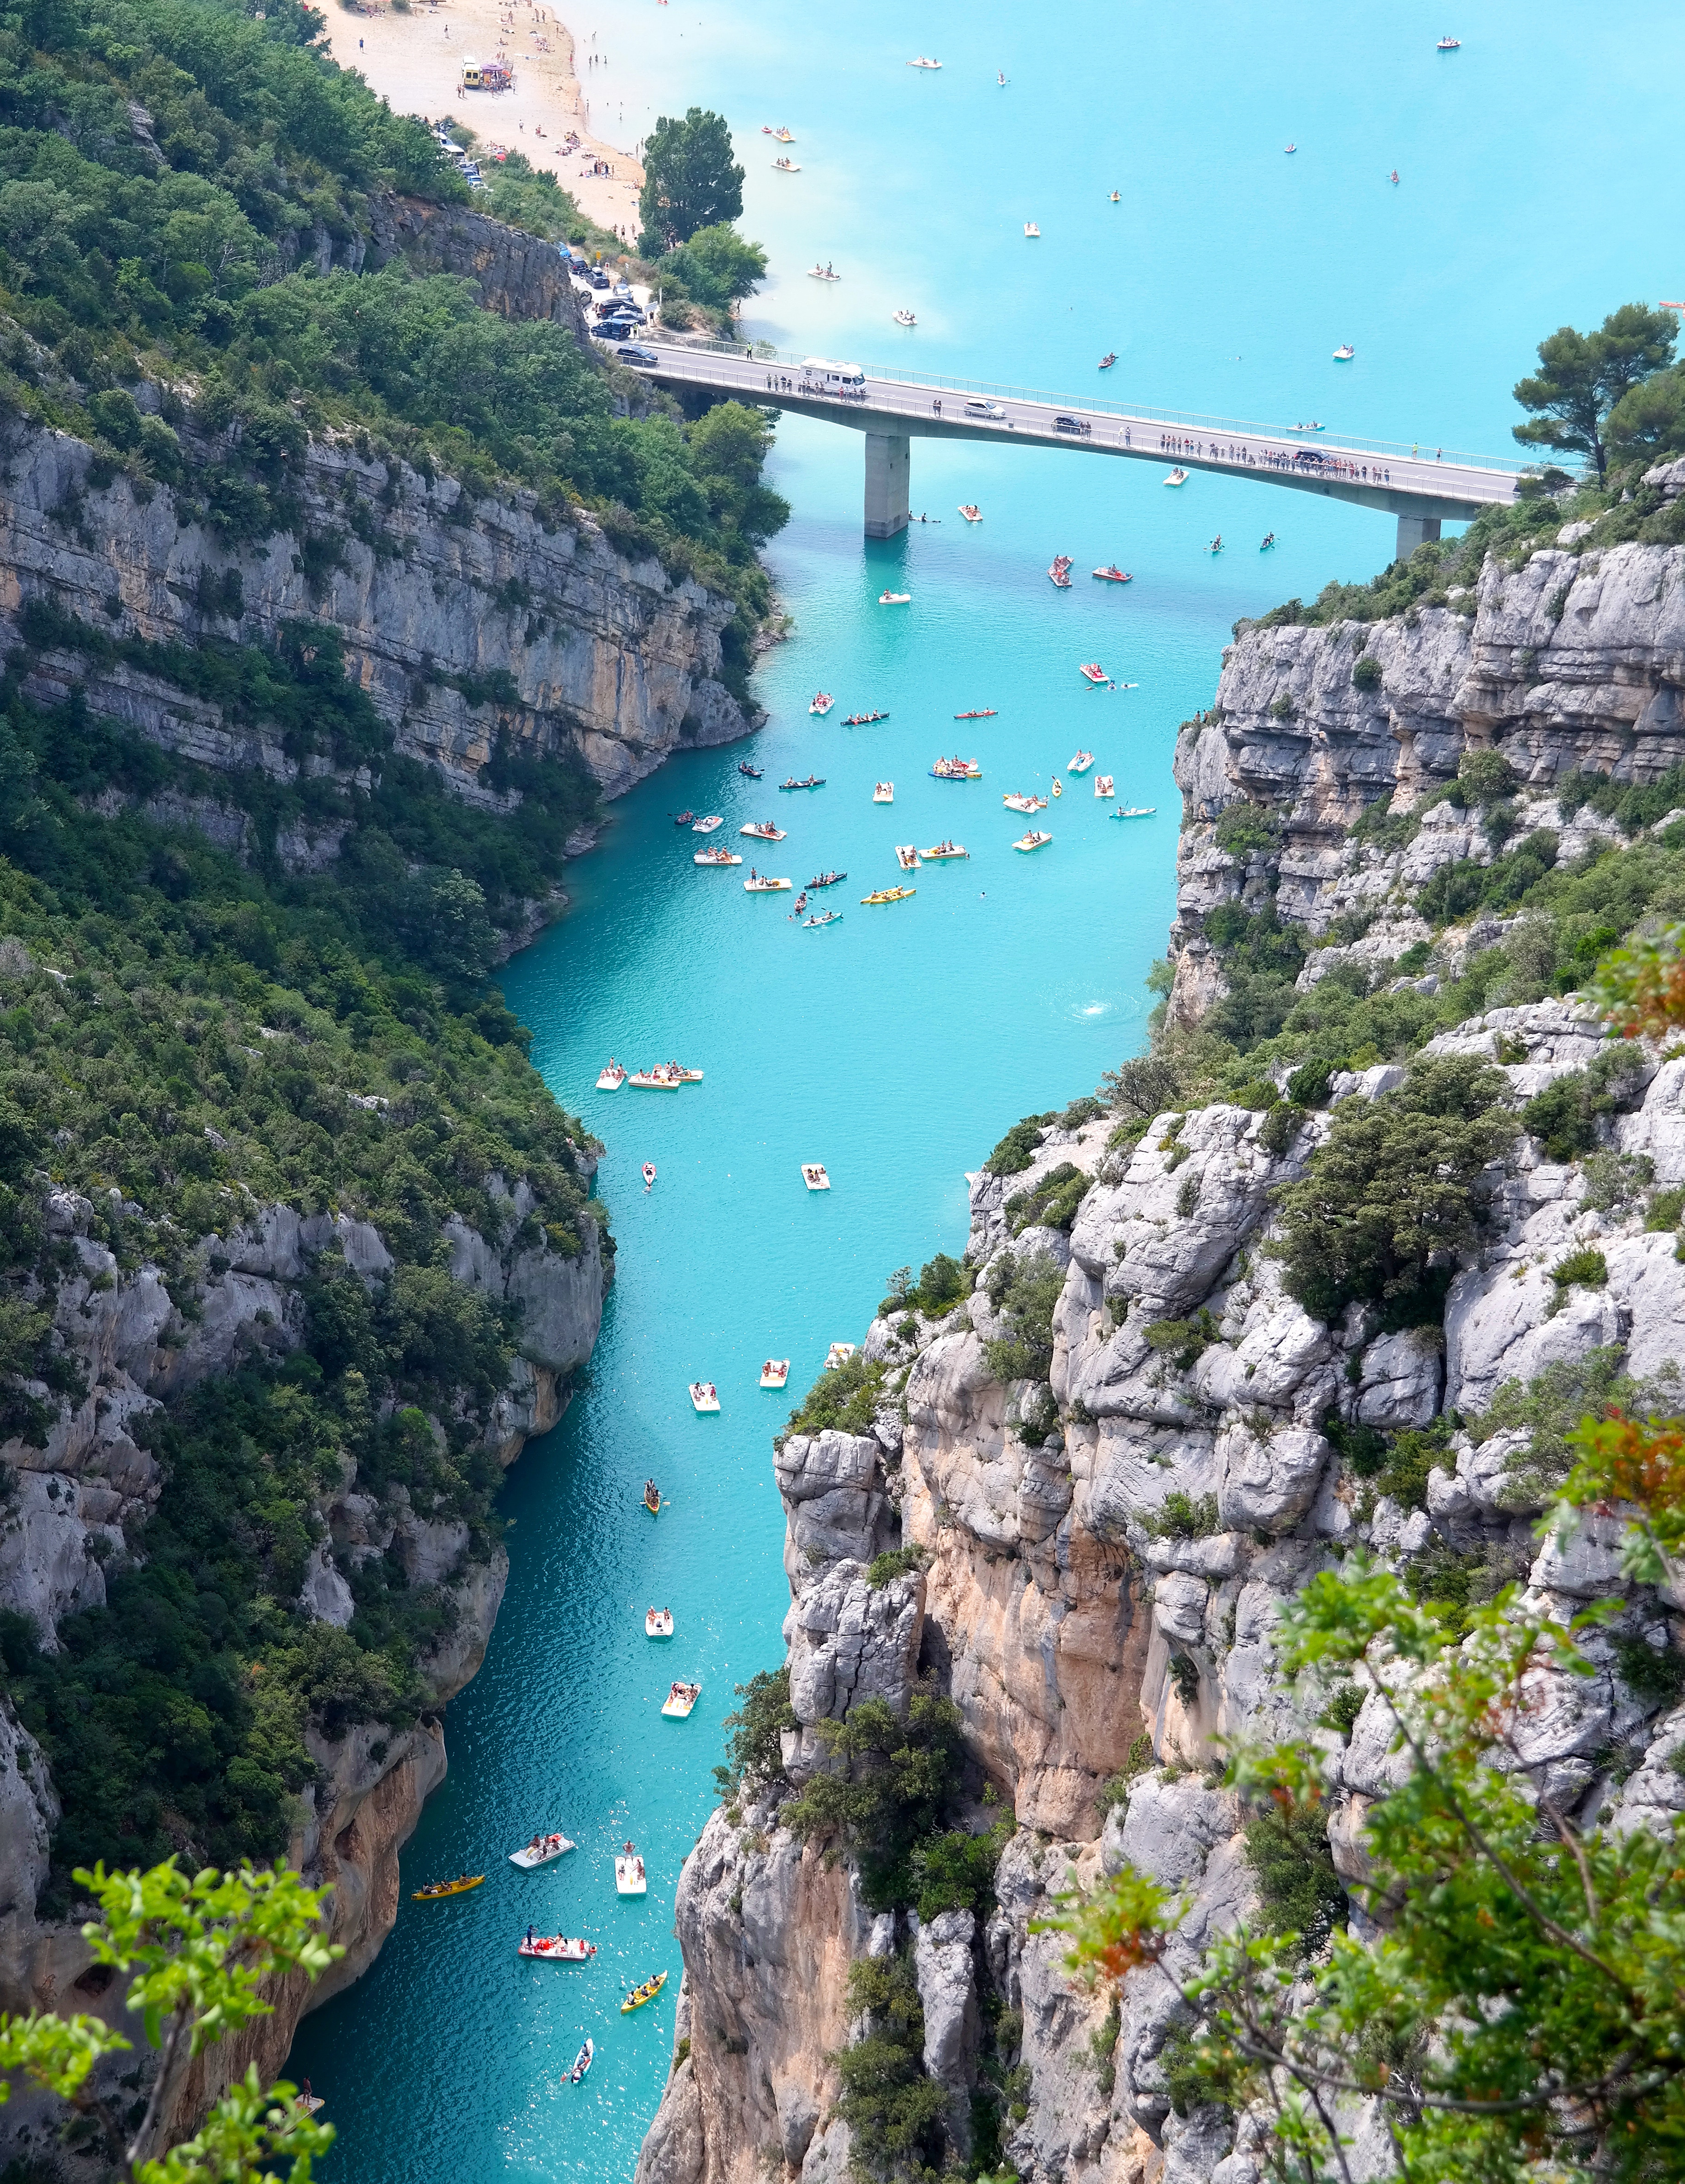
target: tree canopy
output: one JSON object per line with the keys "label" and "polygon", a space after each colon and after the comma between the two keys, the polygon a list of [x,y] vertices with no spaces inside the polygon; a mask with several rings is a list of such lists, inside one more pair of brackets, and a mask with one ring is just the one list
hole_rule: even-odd
{"label": "tree canopy", "polygon": [[681,120],[659,117],[647,143],[644,159],[646,177],[639,203],[643,231],[639,248],[652,258],[692,240],[700,231],[734,220],[742,214],[744,169],[734,162],[729,128],[723,116],[693,105]]}
{"label": "tree canopy", "polygon": [[1622,306],[1607,315],[1600,329],[1587,334],[1565,325],[1538,345],[1539,372],[1520,381],[1512,391],[1519,405],[1534,414],[1513,431],[1517,441],[1588,455],[1602,481],[1607,471],[1606,426],[1614,409],[1672,361],[1678,326],[1670,313],[1636,303]]}

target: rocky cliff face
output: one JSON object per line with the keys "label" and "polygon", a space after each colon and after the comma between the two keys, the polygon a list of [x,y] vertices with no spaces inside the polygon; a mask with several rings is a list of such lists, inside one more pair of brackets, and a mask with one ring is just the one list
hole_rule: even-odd
{"label": "rocky cliff face", "polygon": [[[0,1446],[7,1496],[0,1518],[0,1607],[28,1615],[51,1650],[59,1617],[105,1602],[105,1564],[143,1547],[142,1525],[163,1490],[161,1468],[146,1448],[145,1423],[200,1382],[253,1355],[282,1356],[303,1339],[303,1284],[326,1250],[371,1285],[390,1272],[394,1260],[375,1225],[340,1214],[302,1217],[287,1206],[258,1206],[231,1234],[208,1239],[194,1256],[197,1317],[184,1318],[156,1264],[126,1271],[87,1234],[92,1207],[63,1190],[48,1201],[53,1229],[80,1260],[80,1272],[59,1285],[55,1314],[65,1349],[86,1381],[84,1396],[61,1399],[42,1446],[16,1440]],[[398,1853],[447,1768],[443,1729],[431,1714],[409,1730],[364,1721],[331,1740],[312,1728],[305,1741],[319,1775],[303,1791],[288,1858],[313,1885],[330,1888],[329,1931],[348,1953],[317,1986],[289,1981],[272,2015],[203,2059],[181,2098],[182,2128],[251,2060],[277,2075],[303,2010],[318,2006],[368,1969],[398,1910]],[[609,1277],[597,1223],[581,1222],[581,1249],[570,1257],[517,1240],[531,1201],[525,1182],[492,1178],[491,1201],[507,1209],[503,1234],[487,1239],[458,1217],[449,1226],[453,1277],[522,1306],[516,1358],[485,1427],[485,1446],[505,1466],[561,1416],[569,1375],[591,1356]],[[507,1579],[507,1555],[473,1559],[466,1524],[420,1518],[401,1485],[382,1496],[365,1490],[351,1460],[313,1513],[317,1535],[299,1603],[312,1618],[343,1628],[354,1612],[348,1574],[370,1557],[396,1552],[413,1588],[438,1588],[449,1606],[448,1631],[419,1666],[428,1701],[441,1707],[470,1680],[482,1662]],[[77,1925],[36,1919],[57,1805],[45,1759],[25,1732],[0,1714],[0,1862],[7,1892],[0,1911],[0,2008],[116,2010],[122,1991],[96,1970]],[[6,2109],[8,2144],[41,2127],[36,2103]]]}
{"label": "rocky cliff face", "polygon": [[[1344,1101],[1387,1100],[1405,1076],[1391,1063],[1336,1075],[1325,1107],[1284,1134],[1257,1107],[1215,1103],[1113,1134],[1114,1117],[1047,1132],[1027,1170],[971,1178],[973,1295],[938,1319],[912,1311],[875,1322],[865,1352],[887,1369],[872,1432],[791,1437],[777,1459],[788,1524],[789,1783],[826,1762],[818,1729],[871,1693],[904,1710],[921,1672],[960,1708],[970,1758],[1015,1817],[987,1914],[863,1917],[844,1863],[826,1885],[776,1816],[784,1786],[710,1822],[679,1886],[688,2041],[644,2150],[638,2184],[746,2184],[753,2175],[835,2180],[851,2157],[831,2057],[852,2038],[837,1959],[909,1949],[925,2012],[924,2068],[947,2095],[948,2153],[964,2153],[974,2092],[997,2104],[1005,2156],[1033,2184],[1255,2184],[1260,2165],[1220,2110],[1175,2114],[1163,2063],[1174,1997],[1154,1971],[1131,1975],[1115,2017],[1069,1984],[1057,1936],[1030,1933],[1054,1891],[1127,1861],[1193,1897],[1170,1969],[1258,1903],[1239,1800],[1219,1785],[1222,1740],[1308,1733],[1278,1673],[1272,1633],[1279,1605],[1357,1542],[1402,1571],[1451,1562],[1568,1616],[1593,1597],[1619,1607],[1529,1716],[1527,1758],[1565,1808],[1643,1819],[1685,1803],[1667,1759],[1685,1725],[1621,1673],[1621,1646],[1668,1646],[1672,1599],[1621,1579],[1612,1524],[1598,1518],[1541,1546],[1534,1525],[1551,1486],[1544,1428],[1493,1397],[1618,1366],[1667,1400],[1685,1361],[1685,1245],[1649,1215],[1685,1178],[1685,1061],[1632,1055],[1588,1151],[1565,1160],[1521,1128],[1479,1242],[1457,1258],[1440,1323],[1387,1333],[1369,1307],[1319,1320],[1282,1287],[1273,1193],[1304,1172]],[[1186,800],[1172,1011],[1194,1027],[1226,989],[1208,922],[1223,904],[1276,910],[1312,940],[1301,990],[1348,960],[1384,976],[1430,930],[1415,896],[1447,865],[1498,854],[1476,811],[1449,800],[1427,807],[1409,840],[1350,830],[1377,799],[1399,811],[1455,778],[1465,754],[1499,742],[1515,775],[1515,834],[1550,827],[1565,861],[1613,831],[1589,809],[1564,818],[1554,787],[1577,766],[1653,781],[1676,763],[1685,661],[1685,553],[1634,547],[1579,561],[1565,549],[1485,571],[1476,597],[1393,624],[1253,631],[1226,655],[1216,715],[1184,732],[1176,763]],[[1605,1034],[1573,994],[1492,1007],[1429,1039],[1427,1055],[1473,1055],[1500,1072],[1510,1107],[1583,1072]],[[1364,1814],[1391,1782],[1390,1724],[1371,1696],[1342,1741],[1328,1838],[1338,1872],[1361,1876]],[[998,1379],[1008,1268],[1040,1261],[1056,1291],[1045,1380]],[[1349,1451],[1426,1428],[1437,1433],[1413,1476],[1360,1468]],[[1490,917],[1438,935],[1442,971],[1506,929]],[[1242,801],[1260,809],[1262,848],[1221,846],[1220,816]],[[1048,1178],[1068,1163],[1081,1174],[1064,1227],[1041,1226]],[[922,1568],[873,1586],[870,1559],[897,1545],[922,1549]],[[1387,2166],[1359,2116],[1354,2175]],[[1353,683],[1359,656],[1381,664],[1377,686]],[[1587,1280],[1552,1278],[1577,1254]]]}

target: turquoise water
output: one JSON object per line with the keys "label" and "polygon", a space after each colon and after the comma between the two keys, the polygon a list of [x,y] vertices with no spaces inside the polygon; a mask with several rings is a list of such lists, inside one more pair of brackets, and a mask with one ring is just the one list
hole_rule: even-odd
{"label": "turquoise water", "polygon": [[[665,2074],[680,1958],[670,1929],[678,1866],[705,1816],[732,1684],[777,1661],[786,1592],[769,1438],[836,1338],[858,1339],[892,1269],[964,1242],[965,1169],[1022,1113],[1080,1094],[1143,1037],[1146,973],[1171,915],[1176,802],[1167,773],[1176,722],[1208,700],[1232,620],[1388,558],[1391,520],[1232,482],[1162,493],[1153,471],[1027,451],[915,445],[912,504],[945,519],[881,547],[860,540],[859,442],[794,418],[782,426],[775,472],[796,514],[771,555],[796,632],[764,663],[759,785],[736,772],[743,749],[682,757],[620,804],[603,847],[572,868],[573,908],[505,977],[548,1084],[607,1143],[599,1182],[620,1250],[590,1390],[509,1476],[511,1585],[484,1670],[447,1717],[452,1770],[403,1858],[405,1891],[467,1865],[491,1877],[470,1897],[403,1908],[375,1970],[304,2026],[294,2053],[342,2134],[327,2174],[343,2180],[628,2178]],[[699,99],[731,114],[750,170],[747,226],[792,270],[827,255],[848,276],[829,291],[796,275],[771,285],[752,326],[781,345],[893,360],[895,304],[918,310],[917,349],[934,367],[1076,390],[1113,347],[1118,395],[1504,452],[1510,385],[1548,327],[1681,287],[1660,241],[1680,160],[1670,106],[1685,29],[1657,7],[1625,12],[1621,50],[1591,53],[1565,8],[1241,8],[1098,9],[998,22],[952,6],[824,13],[678,1],[594,22],[635,135],[656,112]],[[721,812],[721,839],[781,875],[846,866],[840,926],[814,933],[788,922],[791,898],[746,898],[740,871],[698,871],[670,812]],[[913,901],[867,911],[859,896],[895,878],[893,843],[966,842],[969,863],[920,870]],[[707,1075],[678,1095],[592,1089],[609,1052],[631,1063],[676,1056]],[[1064,766],[1080,742],[1155,819],[1118,825]],[[1053,846],[1022,857],[1003,790],[1047,787],[1058,772],[1068,791],[1043,817]],[[529,1920],[599,1944],[584,1970],[520,1963],[513,1947]],[[539,1825],[562,1826],[580,1847],[558,1867],[521,1876],[504,1859]],[[609,1859],[629,1835],[648,1859],[648,1898],[618,1902]],[[773,176],[761,122],[792,127],[804,175]],[[667,1680],[682,1674],[705,1686],[688,1723],[659,1719]],[[656,2005],[623,2020],[620,1992],[661,1967],[674,1977]],[[979,784],[931,782],[931,759],[957,749],[982,761]],[[693,1417],[684,1389],[698,1375],[719,1384],[722,1414]],[[1121,594],[1080,573],[1115,554],[1137,579]],[[765,1356],[792,1358],[790,1399],[755,1386]],[[1089,691],[1074,668],[1096,656],[1133,691]],[[765,855],[735,829],[766,815],[789,830]],[[1056,594],[1041,572],[1055,550],[1076,557],[1076,587]],[[560,2082],[587,2032],[598,2058],[582,2087]],[[670,1646],[641,1635],[651,1602],[676,1612]],[[658,1521],[637,1506],[651,1474],[672,1499]],[[871,604],[890,577],[915,596],[904,611]],[[808,1195],[798,1169],[826,1162],[834,1190]],[[799,797],[773,784],[813,770],[827,785]],[[852,732],[840,716],[877,705],[892,718]],[[1199,549],[1217,529],[1242,544],[1215,560]],[[804,711],[819,686],[839,699],[826,722]],[[1327,352],[1349,337],[1360,354],[1343,377]],[[920,50],[944,59],[937,77],[904,67]],[[954,504],[975,496],[986,521],[962,526]],[[1465,43],[1442,62],[1432,42],[1448,27]]]}

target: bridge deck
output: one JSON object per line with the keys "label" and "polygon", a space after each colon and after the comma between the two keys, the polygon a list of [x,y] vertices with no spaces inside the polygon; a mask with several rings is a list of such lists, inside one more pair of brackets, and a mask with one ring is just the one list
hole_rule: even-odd
{"label": "bridge deck", "polygon": [[[1525,463],[1273,428],[1226,421],[934,377],[917,379],[868,370],[864,400],[802,392],[800,359],[756,356],[719,344],[664,344],[659,334],[642,337],[660,355],[659,365],[634,367],[654,380],[776,405],[865,432],[896,438],[937,437],[1031,443],[1243,477],[1257,482],[1341,499],[1425,522],[1426,535],[1436,535],[1438,520],[1467,521],[1486,506],[1512,503]],[[991,399],[1005,413],[998,421],[964,416],[967,398]],[[1087,432],[1060,432],[1054,421],[1061,414],[1087,426]]]}

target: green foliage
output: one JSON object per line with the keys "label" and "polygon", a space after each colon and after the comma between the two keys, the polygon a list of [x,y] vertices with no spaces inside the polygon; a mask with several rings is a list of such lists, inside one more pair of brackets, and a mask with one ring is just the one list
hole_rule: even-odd
{"label": "green foliage", "polygon": [[917,1574],[924,1566],[926,1558],[923,1551],[915,1545],[889,1551],[875,1557],[868,1567],[867,1581],[874,1589],[881,1589],[899,1576]]}
{"label": "green foliage", "polygon": [[1482,805],[1511,795],[1519,785],[1518,777],[1501,752],[1494,748],[1483,748],[1465,751],[1459,764],[1458,780],[1468,800]]}
{"label": "green foliage", "polygon": [[1565,1162],[1590,1150],[1597,1141],[1601,1119],[1637,1104],[1643,1090],[1642,1056],[1632,1043],[1625,1042],[1599,1053],[1590,1067],[1560,1075],[1527,1102],[1521,1115],[1525,1129],[1540,1139],[1549,1159]]}
{"label": "green foliage", "polygon": [[1381,688],[1383,677],[1380,661],[1371,655],[1365,654],[1354,661],[1351,677],[1354,687],[1366,693],[1375,691]]}
{"label": "green foliage", "polygon": [[782,1778],[781,1735],[798,1725],[788,1698],[789,1671],[786,1664],[773,1671],[756,1673],[748,1684],[733,1687],[740,1705],[726,1717],[722,1726],[728,1731],[726,1762],[713,1770],[719,1796],[723,1802],[733,1802],[743,1791],[752,1794]]}
{"label": "green foliage", "polygon": [[1606,474],[1608,457],[1604,432],[1611,410],[1671,361],[1677,333],[1677,322],[1669,313],[1632,303],[1609,314],[1599,330],[1585,335],[1565,325],[1539,344],[1540,372],[1521,380],[1513,391],[1517,404],[1534,415],[1513,430],[1517,441],[1588,456],[1600,481]]}
{"label": "green foliage", "polygon": [[1593,1349],[1578,1359],[1553,1362],[1529,1383],[1510,1379],[1499,1385],[1487,1411],[1466,1422],[1476,1446],[1499,1432],[1523,1432],[1529,1437],[1527,1456],[1512,1468],[1517,1507],[1560,1487],[1573,1464],[1569,1437],[1584,1417],[1605,1418],[1618,1409],[1635,1413],[1677,1407],[1677,1389],[1671,1379],[1647,1384],[1635,1382],[1622,1370],[1623,1347],[1617,1344]]}
{"label": "green foliage", "polygon": [[1270,1802],[1254,1808],[1244,1825],[1246,1858],[1256,1880],[1260,1903],[1260,1930],[1289,1940],[1301,1958],[1313,1955],[1323,1947],[1334,1925],[1344,1920],[1348,1903],[1328,1846],[1325,1813],[1319,1804]]}
{"label": "green foliage", "polygon": [[1499,1103],[1506,1086],[1499,1074],[1467,1056],[1417,1061],[1404,1085],[1372,1102],[1351,1099],[1336,1109],[1327,1139],[1312,1158],[1304,1178],[1280,1192],[1285,1286],[1317,1317],[1333,1320],[1353,1299],[1373,1300],[1399,1311],[1430,1291],[1430,1273],[1475,1239],[1486,1217],[1486,1171],[1507,1151],[1515,1125]]}
{"label": "green foliage", "polygon": [[1593,1246],[1585,1246],[1568,1254],[1550,1270],[1550,1279],[1560,1291],[1573,1286],[1599,1287],[1606,1285],[1608,1276],[1607,1262],[1603,1252]]}
{"label": "green foliage", "polygon": [[760,245],[746,241],[730,223],[723,222],[699,229],[688,241],[667,252],[652,270],[652,277],[661,284],[664,318],[673,323],[683,322],[669,309],[674,301],[698,304],[715,331],[727,331],[732,304],[751,294],[766,276],[767,255]]}
{"label": "green foliage", "polygon": [[1656,1646],[1640,1635],[1617,1636],[1614,1642],[1617,1667],[1622,1680],[1633,1695],[1654,1708],[1672,1708],[1685,1691],[1685,1652],[1670,1642],[1664,1624],[1661,1644]]}
{"label": "green foliage", "polygon": [[792,1412],[785,1433],[812,1435],[830,1429],[860,1435],[870,1429],[881,1390],[886,1368],[882,1364],[868,1364],[858,1350],[848,1360],[820,1373],[798,1409]]}
{"label": "green foliage", "polygon": [[935,1835],[913,1851],[909,1864],[917,1892],[916,1908],[920,1921],[926,1923],[948,1911],[970,1909],[977,1914],[980,1926],[993,1905],[993,1882],[1000,1854],[1015,1830],[1015,1823],[1006,1818],[981,1835],[959,1830]]}
{"label": "green foliage", "polygon": [[94,2063],[130,2049],[131,2041],[96,2017],[42,2012],[0,2018],[0,2103],[10,2096],[9,2076],[23,2077],[72,2105],[80,2150],[103,2152],[107,2173],[148,2184],[274,2184],[273,2159],[284,2161],[295,2184],[307,2184],[314,2156],[325,2153],[336,2134],[302,2113],[285,2081],[265,2092],[254,2064],[215,2102],[200,2130],[184,2142],[166,2148],[165,2137],[197,2056],[273,2011],[268,1994],[291,1975],[313,1981],[345,1952],[321,1939],[321,1897],[288,1869],[182,1875],[172,1858],[146,1872],[79,1869],[75,1877],[100,1914],[81,1929],[96,1964],[131,1976],[124,2003],[159,2056],[148,2098],[133,2101],[134,2074],[99,2092]]}
{"label": "green foliage", "polygon": [[820,1724],[820,1732],[847,1772],[818,1774],[782,1810],[783,1821],[803,1840],[840,1833],[859,1857],[864,1898],[874,1910],[911,1903],[919,1892],[912,1853],[937,1834],[959,1784],[963,1758],[961,1716],[951,1701],[921,1690],[915,1693],[904,1722],[879,1698],[859,1701],[843,1722]]}
{"label": "green foliage", "polygon": [[1151,1735],[1143,1729],[1132,1740],[1124,1767],[1104,1782],[1095,1796],[1095,1808],[1102,1822],[1115,1808],[1127,1805],[1132,1783],[1151,1766],[1154,1758]]}
{"label": "green foliage", "polygon": [[646,141],[643,154],[645,180],[640,198],[642,254],[652,258],[692,239],[699,231],[735,220],[742,214],[744,170],[734,163],[729,127],[722,115],[692,106],[681,120],[662,115]]}
{"label": "green foliage", "polygon": [[1148,1529],[1154,1537],[1189,1540],[1212,1535],[1221,1529],[1216,1497],[1214,1494],[1194,1498],[1178,1488],[1167,1494],[1156,1515],[1148,1518]]}
{"label": "green foliage", "polygon": [[938,1253],[921,1268],[916,1287],[909,1289],[902,1302],[907,1306],[934,1318],[944,1315],[971,1293],[973,1274],[963,1262],[945,1253]]}
{"label": "green foliage", "polygon": [[1007,1201],[1005,1210],[1014,1236],[1033,1225],[1068,1231],[1093,1179],[1070,1162],[1062,1162],[1041,1179],[1032,1191],[1020,1192]]}
{"label": "green foliage", "polygon": [[1002,1177],[1022,1172],[1031,1166],[1045,1132],[1059,1119],[1055,1112],[1050,1111],[1042,1114],[1025,1117],[1011,1127],[982,1165],[987,1173]]}
{"label": "green foliage", "polygon": [[1213,832],[1216,846],[1226,855],[1243,862],[1254,855],[1270,854],[1279,847],[1282,831],[1280,818],[1260,807],[1243,801],[1226,805],[1216,820]]}
{"label": "green foliage", "polygon": [[1064,1285],[1064,1272],[1054,1259],[1038,1252],[1025,1256],[1011,1255],[998,1258],[988,1277],[988,1296],[991,1306],[1005,1327],[1005,1334],[987,1339],[982,1346],[989,1373],[1000,1382],[1019,1379],[1045,1380],[1051,1368],[1053,1351],[1053,1316]]}
{"label": "green foliage", "polygon": [[910,1954],[904,1951],[893,1957],[857,1958],[849,1970],[848,2005],[850,2016],[865,2018],[868,2027],[850,2046],[831,2058],[841,2084],[835,2110],[850,2127],[852,2159],[859,2173],[876,2184],[922,2184],[939,2159],[947,2094],[923,2070],[924,2017]]}
{"label": "green foliage", "polygon": [[1151,1349],[1167,1355],[1176,1371],[1189,1372],[1206,1350],[1220,1339],[1220,1325],[1208,1308],[1202,1306],[1192,1318],[1170,1319],[1149,1323],[1145,1330],[1145,1337]]}
{"label": "green foliage", "polygon": [[1540,829],[1527,836],[1514,850],[1504,853],[1488,865],[1465,860],[1439,868],[1418,892],[1415,904],[1420,915],[1436,928],[1467,917],[1481,907],[1503,911],[1515,910],[1554,866],[1558,853],[1558,837],[1549,829]]}

